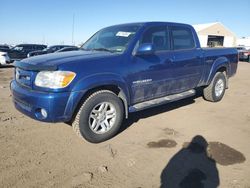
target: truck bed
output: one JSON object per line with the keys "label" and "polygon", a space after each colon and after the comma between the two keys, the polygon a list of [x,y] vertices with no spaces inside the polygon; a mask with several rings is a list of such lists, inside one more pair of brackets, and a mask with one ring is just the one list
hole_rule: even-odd
{"label": "truck bed", "polygon": [[212,67],[216,67],[218,63],[221,63],[222,61],[227,62],[228,69],[227,76],[229,77],[233,76],[236,72],[238,63],[238,53],[236,49],[234,48],[202,48],[205,67],[203,77],[203,81],[207,82],[209,80],[205,80],[210,77],[209,76],[211,73],[210,69],[211,70],[217,70]]}

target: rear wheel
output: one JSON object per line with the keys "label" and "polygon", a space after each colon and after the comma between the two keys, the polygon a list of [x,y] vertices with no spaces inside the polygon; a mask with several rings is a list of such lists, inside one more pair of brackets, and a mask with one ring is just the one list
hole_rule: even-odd
{"label": "rear wheel", "polygon": [[119,130],[121,126],[123,120],[124,110],[123,104],[121,100],[117,95],[112,92],[108,90],[102,90],[97,92],[96,92],[89,96],[80,108],[72,125],[74,130],[79,136],[84,138],[90,142],[95,143],[102,142],[113,137]]}
{"label": "rear wheel", "polygon": [[223,97],[225,92],[226,86],[226,79],[227,79],[224,73],[221,72],[217,72],[214,77],[210,84],[203,90],[203,95],[205,99],[212,102],[216,102],[220,101]]}

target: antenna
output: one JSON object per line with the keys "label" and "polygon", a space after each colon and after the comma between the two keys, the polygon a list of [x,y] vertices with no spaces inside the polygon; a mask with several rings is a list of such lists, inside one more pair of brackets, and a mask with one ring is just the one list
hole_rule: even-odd
{"label": "antenna", "polygon": [[73,18],[72,27],[72,45],[74,45],[74,26],[75,18],[75,14],[73,14]]}
{"label": "antenna", "polygon": [[42,40],[42,44],[45,44],[45,35],[43,33]]}

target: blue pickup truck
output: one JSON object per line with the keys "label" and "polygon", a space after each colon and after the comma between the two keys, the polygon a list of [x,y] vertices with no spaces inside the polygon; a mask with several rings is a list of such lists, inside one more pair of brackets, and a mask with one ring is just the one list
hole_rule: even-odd
{"label": "blue pickup truck", "polygon": [[73,128],[78,135],[93,143],[101,142],[111,138],[118,132],[124,119],[129,117],[129,113],[185,98],[194,95],[198,88],[203,90],[204,98],[209,101],[216,102],[221,100],[228,85],[228,79],[236,73],[238,61],[238,54],[235,48],[207,49],[201,48],[197,35],[192,26],[185,24],[162,22],[148,22],[117,25],[102,29],[95,34],[77,51],[50,54],[30,58],[15,62],[15,78],[10,85],[13,96],[14,105],[19,111],[36,120],[47,122],[71,122]]}

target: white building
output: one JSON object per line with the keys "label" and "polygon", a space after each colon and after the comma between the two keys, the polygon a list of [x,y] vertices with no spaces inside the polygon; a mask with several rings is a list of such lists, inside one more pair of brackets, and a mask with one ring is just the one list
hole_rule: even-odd
{"label": "white building", "polygon": [[220,47],[218,46],[227,47],[234,47],[236,46],[237,36],[231,31],[222,24],[219,22],[213,22],[215,23],[211,23],[194,25],[193,26],[197,33],[201,44],[201,47]]}

